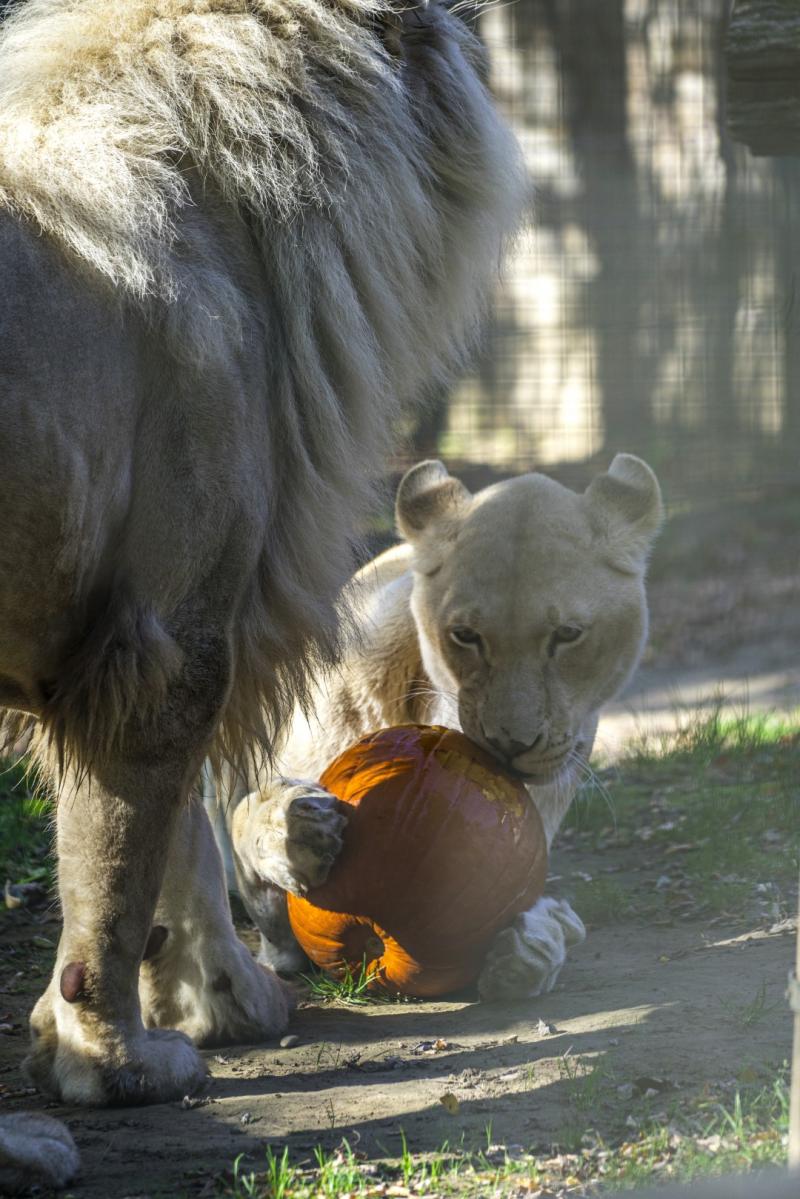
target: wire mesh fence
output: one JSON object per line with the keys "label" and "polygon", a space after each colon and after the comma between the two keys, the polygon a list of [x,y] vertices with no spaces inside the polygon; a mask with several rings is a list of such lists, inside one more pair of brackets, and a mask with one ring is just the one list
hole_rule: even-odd
{"label": "wire mesh fence", "polygon": [[473,18],[492,55],[494,87],[520,138],[535,187],[535,221],[510,258],[480,360],[472,374],[436,403],[412,433],[408,449],[396,466],[435,451],[475,480],[542,466],[577,484],[619,449],[641,454],[658,470],[672,505],[800,486],[800,159],[756,158],[732,141],[725,124],[725,0],[500,0]]}

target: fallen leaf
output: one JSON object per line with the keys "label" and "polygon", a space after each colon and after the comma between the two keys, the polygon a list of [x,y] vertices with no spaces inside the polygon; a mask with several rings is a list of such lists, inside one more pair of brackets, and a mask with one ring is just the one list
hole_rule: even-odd
{"label": "fallen leaf", "polygon": [[432,1040],[421,1041],[415,1045],[412,1051],[417,1054],[425,1054],[429,1055],[434,1054],[448,1050],[457,1049],[463,1047],[458,1043],[454,1042],[450,1042],[443,1038],[437,1038]]}

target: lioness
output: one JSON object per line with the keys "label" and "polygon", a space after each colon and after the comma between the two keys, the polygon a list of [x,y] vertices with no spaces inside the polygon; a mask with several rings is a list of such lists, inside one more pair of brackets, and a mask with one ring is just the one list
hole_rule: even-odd
{"label": "lioness", "polygon": [[[268,747],[312,666],[334,654],[338,640],[336,599],[353,566],[351,543],[401,409],[462,362],[483,313],[507,235],[517,224],[528,191],[517,145],[494,111],[481,44],[437,0],[62,0],[26,0],[0,26],[0,699],[13,738],[34,721],[39,759],[58,793],[59,888],[64,924],[52,981],[33,1011],[30,1071],[37,1084],[69,1103],[136,1103],[182,1097],[204,1078],[205,1066],[192,1041],[257,1040],[284,1026],[288,1002],[277,976],[255,964],[235,936],[205,813],[187,799],[207,755],[239,764]],[[204,855],[203,875],[181,874],[180,863]],[[202,914],[202,937],[187,936],[188,923]]]}
{"label": "lioness", "polygon": [[[663,514],[659,486],[651,469],[635,456],[620,454],[581,496],[536,472],[497,484],[474,496],[437,461],[422,462],[402,478],[396,500],[396,524],[404,541],[362,568],[349,586],[348,605],[355,619],[341,665],[316,675],[310,716],[297,707],[276,755],[276,771],[262,774],[257,790],[215,803],[217,841],[232,864],[241,898],[261,932],[261,958],[283,972],[298,969],[305,960],[286,920],[285,890],[301,893],[324,880],[340,846],[343,818],[334,798],[313,781],[342,748],[371,730],[406,721],[439,723],[462,730],[525,780],[551,843],[586,769],[602,705],[619,691],[637,664],[647,634],[644,568]],[[569,945],[583,938],[583,925],[567,903],[545,897],[498,936],[479,979],[483,998],[531,996],[553,987]]]}

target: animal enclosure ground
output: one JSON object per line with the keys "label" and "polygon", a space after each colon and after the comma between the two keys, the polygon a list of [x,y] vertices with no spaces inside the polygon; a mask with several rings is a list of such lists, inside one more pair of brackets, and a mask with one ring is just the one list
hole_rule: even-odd
{"label": "animal enclosure ground", "polygon": [[[582,1195],[608,1183],[781,1161],[785,1155],[786,1075],[791,1023],[782,995],[792,958],[798,845],[800,724],[797,719],[710,719],[687,730],[668,746],[629,756],[578,803],[552,862],[551,889],[572,897],[590,927],[587,941],[573,955],[554,994],[526,1003],[487,1006],[470,1001],[303,1006],[292,1022],[298,1045],[236,1048],[206,1054],[212,1077],[198,1100],[140,1109],[85,1111],[48,1105],[28,1089],[19,1068],[25,1049],[27,1014],[49,971],[59,929],[53,915],[23,906],[3,913],[0,937],[6,949],[0,970],[0,1111],[43,1107],[67,1121],[81,1150],[84,1174],[70,1193],[85,1199],[132,1196],[486,1195]],[[46,837],[19,797],[12,804],[27,835],[14,860],[18,872],[40,872]]]}

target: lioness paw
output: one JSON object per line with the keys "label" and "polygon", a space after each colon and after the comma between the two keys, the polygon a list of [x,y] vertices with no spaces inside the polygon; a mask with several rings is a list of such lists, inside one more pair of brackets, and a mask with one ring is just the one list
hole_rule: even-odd
{"label": "lioness paw", "polygon": [[301,894],[324,882],[342,846],[342,836],[346,821],[343,807],[336,798],[319,785],[305,782],[287,782],[281,789],[280,797],[263,805],[264,818],[257,833],[252,857],[262,877],[295,894]]}
{"label": "lioness paw", "polygon": [[585,926],[568,902],[544,896],[530,909],[517,917],[513,925],[498,934],[488,954],[478,982],[480,997],[485,1000],[511,1000],[531,997],[549,992],[555,984],[569,949],[585,939]]}

